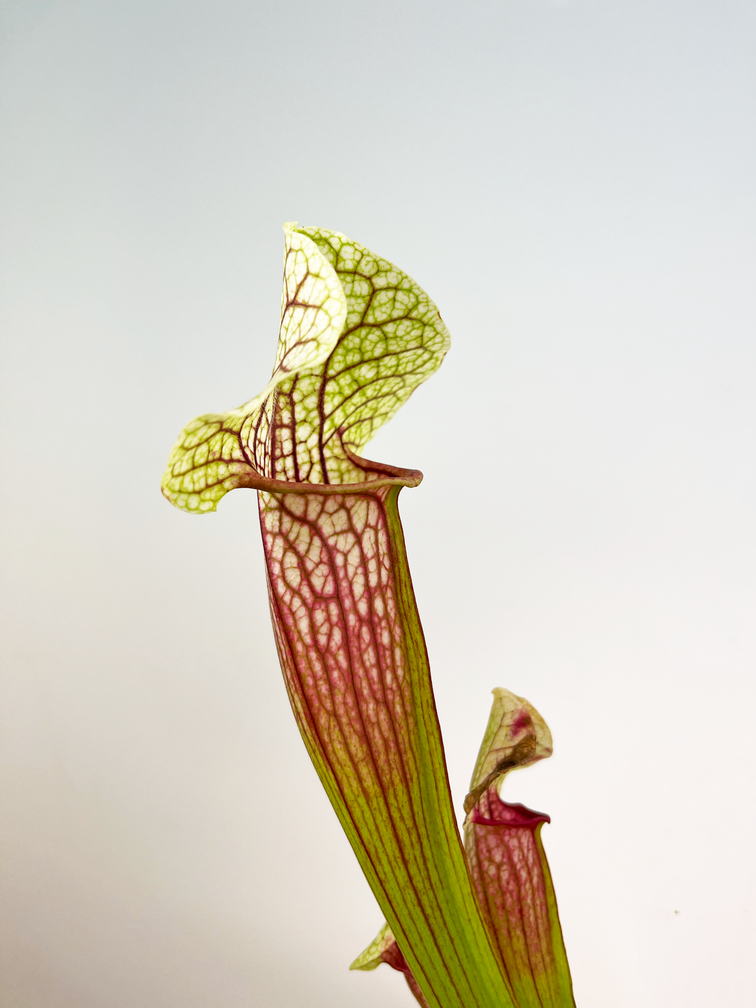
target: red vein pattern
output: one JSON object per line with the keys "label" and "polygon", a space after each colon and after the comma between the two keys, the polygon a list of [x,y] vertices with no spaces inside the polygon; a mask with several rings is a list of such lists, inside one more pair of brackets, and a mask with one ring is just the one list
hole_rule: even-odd
{"label": "red vein pattern", "polygon": [[[482,919],[474,912],[475,900],[453,814],[424,641],[413,594],[397,507],[399,485],[371,489],[368,482],[363,491],[340,494],[311,492],[260,494],[261,525],[267,562],[271,609],[278,651],[292,705],[310,755],[375,894],[431,1008],[473,1008],[478,1005],[502,1008],[511,1003]],[[394,469],[398,481],[417,475]]]}
{"label": "red vein pattern", "polygon": [[346,323],[335,347],[319,367],[301,371],[282,382],[262,406],[259,421],[249,441],[257,470],[280,479],[316,483],[343,483],[357,480],[343,448],[359,453],[378,429],[388,421],[418,386],[438,368],[449,346],[449,334],[432,299],[405,273],[393,264],[340,234],[316,228],[302,228],[298,233],[311,239],[319,254],[331,264],[345,292],[347,307]]}
{"label": "red vein pattern", "polygon": [[495,787],[491,787],[482,796],[468,820],[465,830],[465,846],[480,905],[494,936],[520,1008],[575,1008],[571,982],[551,877],[540,836],[542,824],[551,821],[547,815],[535,812],[522,805],[505,803],[498,795]]}

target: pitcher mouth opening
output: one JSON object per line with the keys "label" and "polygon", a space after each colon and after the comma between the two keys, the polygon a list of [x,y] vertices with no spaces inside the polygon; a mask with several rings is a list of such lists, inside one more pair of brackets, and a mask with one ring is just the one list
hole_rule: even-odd
{"label": "pitcher mouth opening", "polygon": [[264,476],[247,463],[239,474],[238,487],[255,489],[274,494],[354,495],[393,486],[406,487],[416,487],[423,481],[423,473],[418,470],[401,468],[384,463],[368,460],[353,453],[344,443],[341,430],[339,433],[342,449],[351,463],[365,474],[365,481],[349,483],[314,483],[280,480]]}
{"label": "pitcher mouth opening", "polygon": [[521,828],[534,828],[542,823],[550,823],[551,819],[547,814],[535,811],[520,803],[510,803],[503,801],[492,787],[486,794],[483,803],[490,815],[485,815],[480,807],[475,808],[469,816],[466,822],[476,825],[496,827]]}

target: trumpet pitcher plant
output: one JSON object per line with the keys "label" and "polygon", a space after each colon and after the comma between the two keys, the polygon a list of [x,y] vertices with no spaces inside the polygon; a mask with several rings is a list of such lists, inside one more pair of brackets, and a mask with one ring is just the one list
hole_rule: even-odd
{"label": "trumpet pitcher plant", "polygon": [[466,802],[465,844],[461,841],[450,792],[424,637],[416,606],[398,508],[400,489],[419,485],[422,473],[361,458],[365,444],[442,362],[449,345],[449,334],[433,301],[406,273],[340,233],[285,224],[284,278],[278,348],[272,376],[260,395],[228,413],[203,415],[186,426],[170,454],[162,491],[175,506],[194,514],[210,513],[227,492],[238,487],[257,489],[272,622],[287,692],[308,753],[388,924],[352,966],[367,970],[385,961],[404,972],[419,1003],[436,1008],[570,1008],[574,1003],[551,881],[539,834],[547,817],[501,800],[497,788],[507,771],[550,755],[550,736],[542,719],[527,702],[499,689]]}

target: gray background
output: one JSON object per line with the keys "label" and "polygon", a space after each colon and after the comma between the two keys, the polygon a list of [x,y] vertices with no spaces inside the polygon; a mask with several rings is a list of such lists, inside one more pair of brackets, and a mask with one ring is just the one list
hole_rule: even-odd
{"label": "gray background", "polygon": [[580,1008],[705,1008],[753,1004],[754,500],[754,222],[756,10],[745,0],[263,2],[174,0],[5,1],[2,12],[3,452],[4,611],[2,1008],[387,1008],[413,1004],[398,974],[346,972],[382,919],[308,762],[285,697],[268,622],[254,494],[232,493],[214,516],[191,518],[169,507],[157,490],[166,455],[182,425],[198,413],[234,407],[264,386],[275,354],[284,220],[340,229],[410,271],[438,303],[455,340],[446,364],[372,443],[369,456],[426,471],[423,487],[403,493],[404,526],[431,654],[455,797],[461,802],[495,684],[527,696],[552,724],[555,758],[511,779],[505,794],[553,815],[545,831]]}

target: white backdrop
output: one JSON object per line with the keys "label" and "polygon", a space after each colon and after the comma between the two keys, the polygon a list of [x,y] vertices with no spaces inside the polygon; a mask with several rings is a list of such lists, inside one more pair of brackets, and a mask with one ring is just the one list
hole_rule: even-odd
{"label": "white backdrop", "polygon": [[190,517],[171,508],[157,490],[165,458],[181,426],[198,413],[234,407],[264,386],[275,354],[284,220],[341,230],[409,271],[437,300],[454,345],[442,369],[373,441],[368,456],[426,471],[424,485],[401,496],[409,553],[429,645],[455,795],[461,803],[495,684],[529,697],[555,733],[555,758],[511,779],[505,795],[552,814],[545,831],[580,1008],[738,1008],[754,1003],[753,757],[756,434],[753,276],[756,12],[748,0],[385,0],[381,3],[236,0],[4,0],[2,18],[3,418],[3,701],[4,875],[0,1001],[4,1008],[396,1008],[413,1003],[399,974],[346,972],[382,919],[308,761],[288,707],[269,628],[253,492],[232,493],[214,516]]}

